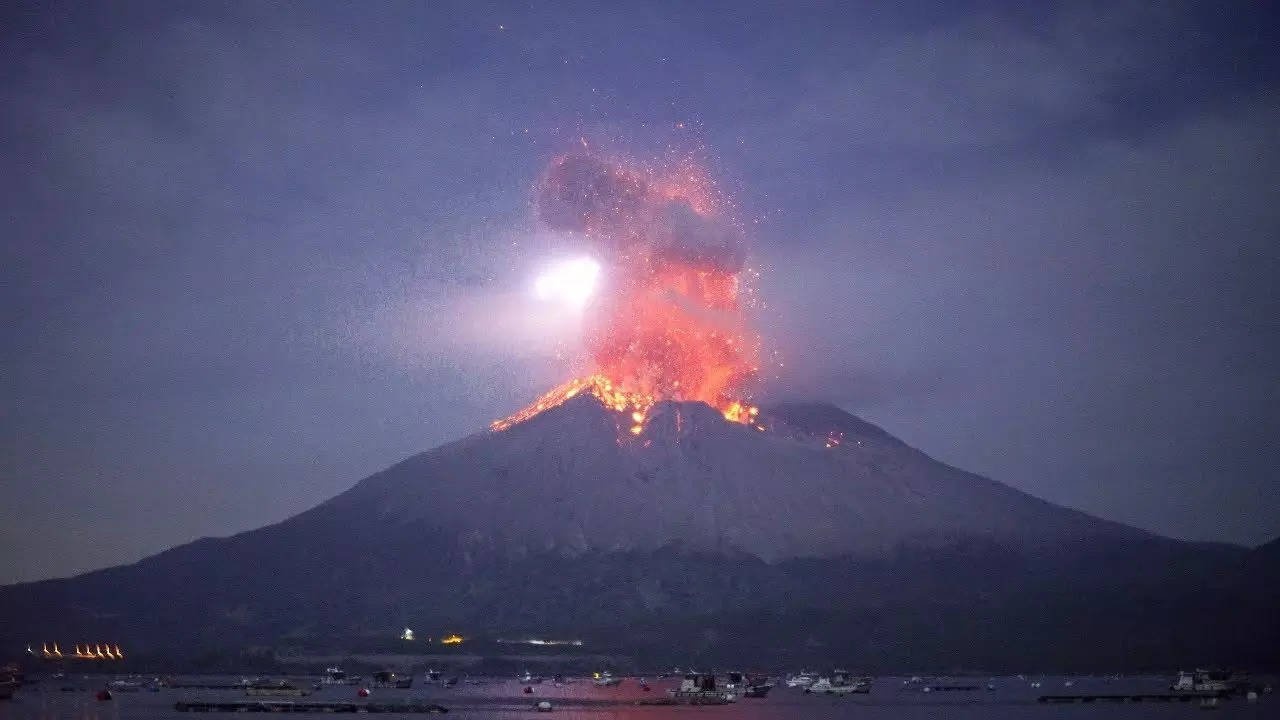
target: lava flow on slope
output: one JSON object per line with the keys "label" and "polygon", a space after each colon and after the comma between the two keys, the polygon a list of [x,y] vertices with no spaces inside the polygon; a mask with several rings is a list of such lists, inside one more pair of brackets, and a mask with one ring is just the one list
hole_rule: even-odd
{"label": "lava flow on slope", "polygon": [[587,309],[585,337],[593,372],[552,389],[528,407],[491,425],[498,432],[587,391],[608,408],[630,418],[630,434],[642,434],[647,413],[659,400],[705,401],[732,422],[752,423],[758,412],[745,398],[747,386],[759,370],[760,338],[748,329],[744,317],[744,232],[729,214],[727,201],[707,172],[689,161],[672,170],[636,167],[587,153],[575,153],[554,159],[537,187],[538,215],[549,228],[582,237],[603,265],[602,290]]}

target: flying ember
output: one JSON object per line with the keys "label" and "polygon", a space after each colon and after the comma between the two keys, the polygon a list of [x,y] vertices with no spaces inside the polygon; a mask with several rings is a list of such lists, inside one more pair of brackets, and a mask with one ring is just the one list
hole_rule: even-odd
{"label": "flying ember", "polygon": [[630,415],[632,435],[641,433],[648,410],[660,400],[702,401],[720,410],[730,421],[750,423],[756,412],[742,397],[758,370],[759,338],[746,327],[740,276],[745,263],[744,234],[727,214],[727,203],[704,170],[688,163],[671,171],[634,167],[581,152],[554,159],[537,188],[538,217],[551,228],[583,238],[600,266],[572,268],[541,282],[540,294],[564,294],[576,303],[585,303],[585,337],[594,373],[553,389],[521,412],[492,424],[494,431],[504,429],[583,392],[590,392],[608,408]]}

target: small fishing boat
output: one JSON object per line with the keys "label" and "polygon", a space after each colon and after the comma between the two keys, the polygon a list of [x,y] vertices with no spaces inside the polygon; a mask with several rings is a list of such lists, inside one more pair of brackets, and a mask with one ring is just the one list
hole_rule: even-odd
{"label": "small fishing boat", "polygon": [[848,671],[837,669],[832,672],[831,677],[820,677],[806,688],[806,693],[821,694],[845,695],[852,694],[866,694],[870,692],[870,678],[866,677],[853,678]]}
{"label": "small fishing boat", "polygon": [[731,691],[717,686],[716,675],[709,673],[690,673],[685,675],[679,687],[667,691],[673,699],[690,704],[725,704],[734,702],[736,695]]}
{"label": "small fishing boat", "polygon": [[258,697],[301,697],[307,695],[308,691],[292,684],[287,681],[282,680],[277,682],[258,682],[247,686],[245,692],[247,696]]}
{"label": "small fishing boat", "polygon": [[330,667],[326,669],[325,675],[320,682],[325,685],[350,685],[357,684],[360,680],[359,676],[349,676],[345,671],[338,667]]}
{"label": "small fishing boat", "polygon": [[115,679],[107,684],[108,689],[114,692],[137,692],[143,689],[144,685],[143,681],[119,679]]}
{"label": "small fishing boat", "polygon": [[621,684],[624,679],[614,677],[609,671],[599,672],[593,674],[593,684],[597,687],[615,687]]}
{"label": "small fishing boat", "polygon": [[743,690],[742,697],[761,699],[766,697],[774,685],[768,678],[754,676],[749,678]]}
{"label": "small fishing boat", "polygon": [[409,689],[412,687],[413,679],[412,675],[400,677],[394,672],[387,670],[383,670],[373,673],[373,687],[380,688]]}
{"label": "small fishing boat", "polygon": [[1174,693],[1194,693],[1217,694],[1231,693],[1236,687],[1231,671],[1217,670],[1197,669],[1193,672],[1181,671],[1170,688]]}
{"label": "small fishing boat", "polygon": [[785,682],[788,688],[797,688],[795,687],[807,688],[815,682],[815,677],[807,671],[802,671],[799,673],[788,677]]}

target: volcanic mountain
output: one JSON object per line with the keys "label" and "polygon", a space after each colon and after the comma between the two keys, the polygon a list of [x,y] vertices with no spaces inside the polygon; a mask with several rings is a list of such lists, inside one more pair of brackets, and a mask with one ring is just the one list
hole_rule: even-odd
{"label": "volcanic mountain", "polygon": [[[459,631],[477,640],[544,631],[584,637],[599,650],[624,654],[637,663],[710,662],[748,656],[756,663],[833,661],[870,668],[976,667],[1127,668],[1179,662],[1275,662],[1278,622],[1266,612],[1275,590],[1247,581],[1253,566],[1275,563],[1239,547],[1178,542],[1047,503],[996,482],[941,464],[870,424],[827,404],[787,404],[763,408],[751,423],[733,422],[703,403],[661,402],[650,409],[640,425],[586,393],[502,429],[480,432],[391,466],[317,507],[275,525],[225,538],[199,540],[133,564],[63,579],[0,588],[0,641],[7,649],[59,638],[109,638],[141,653],[170,656],[250,645],[347,649],[394,636],[402,627]],[[1251,612],[1223,614],[1224,602]]]}
{"label": "volcanic mountain", "polygon": [[371,477],[329,504],[349,515],[373,515],[395,524],[427,522],[457,542],[512,553],[652,550],[674,542],[695,550],[741,552],[772,561],[797,557],[882,556],[898,547],[944,545],[964,538],[983,538],[1018,547],[1054,545],[1092,537],[1140,538],[1141,532],[1041,501],[1009,487],[938,463],[874,426],[831,406],[791,404],[767,410],[757,426],[725,421],[719,412],[702,403],[659,402],[636,435],[592,395],[583,394],[502,432],[478,434],[418,456]]}

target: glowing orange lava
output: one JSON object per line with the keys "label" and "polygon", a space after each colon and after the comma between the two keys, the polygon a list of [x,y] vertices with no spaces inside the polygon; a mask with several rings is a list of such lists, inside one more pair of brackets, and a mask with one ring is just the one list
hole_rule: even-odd
{"label": "glowing orange lava", "polygon": [[716,408],[731,422],[752,423],[758,411],[743,399],[748,385],[759,370],[759,338],[746,327],[740,275],[743,269],[742,229],[727,215],[728,204],[707,172],[686,161],[668,173],[632,166],[579,153],[554,160],[539,188],[539,216],[552,228],[577,234],[589,241],[605,267],[602,292],[588,309],[585,337],[594,373],[558,386],[520,412],[492,424],[492,430],[502,430],[587,391],[613,411],[630,414],[630,433],[639,435],[650,408],[659,400],[702,401]]}

